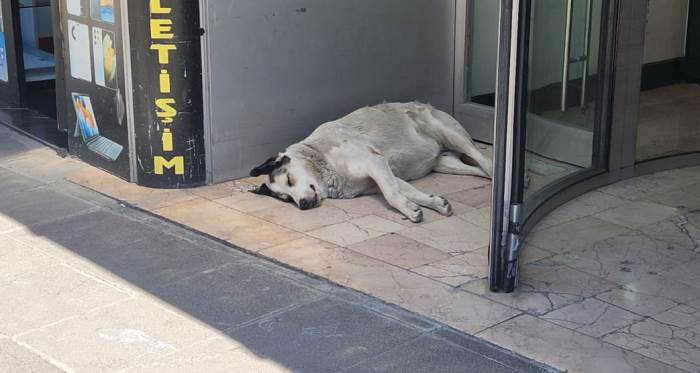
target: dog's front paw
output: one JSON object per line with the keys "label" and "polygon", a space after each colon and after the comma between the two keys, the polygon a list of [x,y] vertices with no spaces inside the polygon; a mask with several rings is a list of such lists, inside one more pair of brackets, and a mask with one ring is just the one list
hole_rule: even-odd
{"label": "dog's front paw", "polygon": [[411,222],[416,223],[420,223],[423,221],[424,217],[423,212],[421,208],[417,208],[417,209],[406,215]]}
{"label": "dog's front paw", "polygon": [[451,205],[448,200],[442,197],[438,197],[439,202],[436,207],[436,211],[442,215],[444,216],[448,216],[448,217],[453,215],[453,209]]}

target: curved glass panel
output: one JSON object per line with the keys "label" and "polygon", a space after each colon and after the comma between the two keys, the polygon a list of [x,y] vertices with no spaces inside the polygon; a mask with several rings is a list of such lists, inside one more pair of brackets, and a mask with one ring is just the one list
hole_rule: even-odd
{"label": "curved glass panel", "polygon": [[526,207],[534,208],[536,203],[530,201],[551,186],[572,175],[595,168],[597,164],[596,132],[599,127],[597,112],[602,95],[601,82],[603,64],[599,63],[601,55],[601,37],[603,0],[533,0],[531,6],[528,71],[525,121],[526,125],[524,200]]}

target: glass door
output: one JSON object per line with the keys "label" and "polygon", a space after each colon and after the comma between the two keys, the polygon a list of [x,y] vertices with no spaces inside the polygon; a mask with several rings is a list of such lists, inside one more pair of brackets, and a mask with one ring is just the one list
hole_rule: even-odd
{"label": "glass door", "polygon": [[517,286],[519,253],[524,235],[535,222],[537,211],[545,206],[546,202],[576,183],[606,171],[607,155],[605,151],[607,87],[609,73],[606,45],[610,0],[502,0],[501,5],[498,69],[495,105],[495,164],[492,241],[490,254],[491,268],[491,290],[510,292]]}
{"label": "glass door", "polygon": [[18,1],[0,1],[0,96],[5,101],[15,104],[19,104],[25,89],[24,74],[23,75],[24,68],[22,55],[23,51],[21,39],[21,32],[19,26],[19,22],[20,14]]}

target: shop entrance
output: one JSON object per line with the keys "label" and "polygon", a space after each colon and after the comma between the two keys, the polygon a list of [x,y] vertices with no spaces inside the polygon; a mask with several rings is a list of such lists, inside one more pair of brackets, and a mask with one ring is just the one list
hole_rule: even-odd
{"label": "shop entrance", "polygon": [[57,123],[56,69],[55,46],[55,28],[56,11],[50,0],[12,0],[3,5],[3,18],[4,64],[1,78],[8,91],[1,98],[11,106],[12,111],[6,115],[5,122],[22,131],[48,144],[62,148],[67,148],[67,134],[59,129]]}
{"label": "shop entrance", "polygon": [[26,84],[26,99],[29,106],[52,118],[56,118],[56,91],[55,84],[56,76],[54,52],[53,17],[50,0],[21,0],[20,5],[20,25],[22,40],[24,67],[24,73]]}
{"label": "shop entrance", "polygon": [[495,291],[511,292],[516,287],[518,259],[522,237],[537,220],[537,212],[543,204],[568,187],[607,170],[605,118],[608,92],[605,82],[609,82],[607,43],[608,20],[611,9],[608,1],[583,0],[558,2],[517,0],[502,2],[497,87],[494,98],[495,112],[495,151],[494,207],[491,252],[491,288]]}

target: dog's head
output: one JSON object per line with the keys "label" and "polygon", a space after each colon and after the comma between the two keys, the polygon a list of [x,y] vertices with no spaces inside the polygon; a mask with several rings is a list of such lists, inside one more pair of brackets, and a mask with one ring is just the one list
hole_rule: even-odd
{"label": "dog's head", "polygon": [[268,182],[264,184],[254,192],[258,194],[277,198],[286,202],[293,202],[296,206],[302,210],[308,210],[320,206],[322,199],[320,185],[317,175],[312,171],[312,167],[307,160],[296,157],[291,154],[283,153],[269,159],[261,165],[253,169],[249,174],[254,177],[264,175],[268,175]]}

